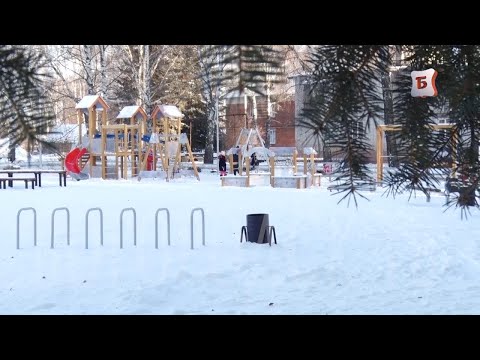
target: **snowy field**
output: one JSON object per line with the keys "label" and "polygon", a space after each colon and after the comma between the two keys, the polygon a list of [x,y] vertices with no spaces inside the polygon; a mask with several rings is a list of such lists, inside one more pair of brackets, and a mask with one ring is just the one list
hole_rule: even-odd
{"label": "snowy field", "polygon": [[[326,178],[322,179],[322,187],[301,190],[291,189],[221,187],[218,175],[203,171],[200,183],[193,179],[178,179],[168,183],[163,180],[89,180],[77,182],[68,178],[66,188],[58,187],[58,175],[43,175],[41,188],[25,190],[22,183],[15,183],[14,188],[0,189],[0,314],[480,314],[480,215],[475,209],[467,220],[461,219],[459,210],[444,210],[445,197],[436,192],[428,203],[422,194],[408,201],[408,195],[387,199],[379,187],[376,192],[363,192],[371,201],[359,199],[359,209],[344,202],[337,204],[340,197],[328,191]],[[246,214],[268,213],[271,226],[275,226],[278,244],[274,245],[240,242],[240,229],[246,222]],[[158,208],[169,208],[171,224],[171,246],[167,244],[166,212],[158,214],[158,249],[155,249],[155,213]],[[190,250],[191,210],[199,207],[204,209],[206,246],[202,245],[201,213],[194,212],[194,249]],[[23,211],[20,217],[20,249],[16,250],[18,209],[35,207],[37,216],[37,247],[34,246],[33,211]],[[101,207],[103,214],[104,245],[100,246],[100,219],[98,210],[89,214],[89,248],[85,250],[87,209]],[[70,214],[70,246],[67,245],[66,211],[58,210],[55,216],[54,248],[50,249],[52,237],[52,211],[60,207],[68,207]],[[133,207],[136,212],[137,246],[134,246],[133,211],[125,211],[123,218],[123,249],[120,249],[120,216],[122,209]]]}

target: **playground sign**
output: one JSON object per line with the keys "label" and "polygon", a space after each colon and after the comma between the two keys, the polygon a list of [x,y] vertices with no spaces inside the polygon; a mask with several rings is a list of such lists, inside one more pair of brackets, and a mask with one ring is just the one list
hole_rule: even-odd
{"label": "playground sign", "polygon": [[411,95],[413,97],[420,97],[424,98],[428,96],[437,96],[437,91],[436,87],[435,82],[438,72],[431,68],[426,70],[420,71],[411,71],[412,84]]}

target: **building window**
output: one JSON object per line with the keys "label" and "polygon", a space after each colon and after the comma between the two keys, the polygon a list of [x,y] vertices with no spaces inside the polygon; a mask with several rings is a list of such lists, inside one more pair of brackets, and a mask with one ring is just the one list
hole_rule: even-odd
{"label": "building window", "polygon": [[276,129],[269,129],[269,141],[270,145],[272,145],[276,144]]}
{"label": "building window", "polygon": [[443,115],[443,114],[438,117],[438,124],[450,124],[450,122],[448,116],[449,115]]}

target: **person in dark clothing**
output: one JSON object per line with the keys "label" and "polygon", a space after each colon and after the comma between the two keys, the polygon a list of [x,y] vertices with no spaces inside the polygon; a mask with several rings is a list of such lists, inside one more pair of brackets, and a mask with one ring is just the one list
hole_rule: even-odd
{"label": "person in dark clothing", "polygon": [[226,157],[224,151],[222,151],[218,157],[219,165],[219,170],[220,176],[226,176]]}
{"label": "person in dark clothing", "polygon": [[251,168],[253,171],[258,164],[257,160],[256,153],[252,153],[251,157],[251,161],[250,166],[251,164]]}
{"label": "person in dark clothing", "polygon": [[238,153],[240,150],[238,145],[236,149],[234,149],[233,156],[233,170],[235,177],[239,170],[239,158]]}

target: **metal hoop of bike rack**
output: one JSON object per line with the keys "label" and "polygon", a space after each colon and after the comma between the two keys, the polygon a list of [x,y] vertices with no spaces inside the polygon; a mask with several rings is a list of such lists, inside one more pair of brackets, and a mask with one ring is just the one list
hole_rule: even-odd
{"label": "metal hoop of bike rack", "polygon": [[155,217],[155,248],[158,249],[158,215],[160,211],[166,211],[167,217],[167,231],[168,241],[168,245],[169,247],[171,243],[170,240],[170,214],[168,209],[166,208],[160,208],[156,210]]}
{"label": "metal hoop of bike rack", "polygon": [[67,214],[67,244],[69,247],[70,243],[70,213],[68,208],[66,207],[60,207],[54,209],[51,216],[51,246],[52,250],[54,247],[54,223],[55,215],[56,211],[61,210],[65,210]]}
{"label": "metal hoop of bike rack", "polygon": [[37,219],[36,210],[32,207],[25,207],[27,208],[22,208],[18,210],[17,215],[17,241],[16,245],[18,250],[20,247],[20,223],[19,221],[21,212],[24,211],[28,210],[32,210],[34,214],[34,246],[37,246]]}
{"label": "metal hoop of bike rack", "polygon": [[191,249],[194,249],[193,227],[193,218],[194,212],[199,211],[201,211],[202,219],[202,243],[205,247],[205,229],[204,212],[203,208],[193,208],[191,212]]}
{"label": "metal hoop of bike rack", "polygon": [[136,237],[137,232],[136,229],[136,212],[134,208],[130,207],[131,208],[125,208],[121,211],[120,216],[120,249],[124,248],[123,247],[123,215],[125,211],[131,211],[133,212],[134,226],[134,246],[138,245],[137,244]]}
{"label": "metal hoop of bike rack", "polygon": [[100,232],[101,240],[100,242],[103,247],[103,212],[101,208],[97,207],[95,208],[91,208],[86,212],[85,219],[86,219],[85,226],[85,235],[86,233],[85,242],[85,248],[88,249],[88,240],[89,226],[88,228],[89,213],[92,211],[99,211],[100,215]]}

